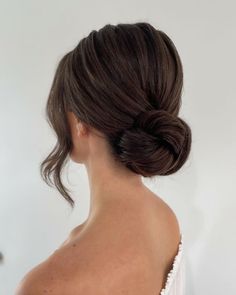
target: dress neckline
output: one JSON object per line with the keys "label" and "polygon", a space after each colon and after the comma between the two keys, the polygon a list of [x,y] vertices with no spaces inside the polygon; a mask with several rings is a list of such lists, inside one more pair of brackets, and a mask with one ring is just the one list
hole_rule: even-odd
{"label": "dress neckline", "polygon": [[167,275],[167,276],[164,288],[162,288],[159,295],[167,295],[169,291],[175,276],[175,274],[178,269],[180,263],[181,257],[182,259],[183,247],[183,233],[181,233],[180,236],[180,241],[178,246],[178,250],[176,255],[173,261],[171,270],[169,272]]}

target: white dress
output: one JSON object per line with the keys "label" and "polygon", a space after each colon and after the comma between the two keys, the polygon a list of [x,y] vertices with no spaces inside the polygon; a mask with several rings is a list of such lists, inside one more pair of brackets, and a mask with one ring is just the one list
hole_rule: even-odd
{"label": "white dress", "polygon": [[173,262],[172,267],[170,271],[167,276],[166,283],[165,281],[165,286],[161,291],[159,295],[184,295],[185,293],[185,263],[183,249],[183,235],[181,232],[181,240],[179,244],[178,250]]}

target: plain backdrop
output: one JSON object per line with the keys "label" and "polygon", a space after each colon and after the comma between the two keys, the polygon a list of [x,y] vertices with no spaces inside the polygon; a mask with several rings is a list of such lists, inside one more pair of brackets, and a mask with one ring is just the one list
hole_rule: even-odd
{"label": "plain backdrop", "polygon": [[3,257],[0,267],[0,295],[13,295],[16,286],[25,273],[45,259],[63,242],[72,228],[84,221],[87,216],[89,207],[89,189],[86,171],[84,166],[70,162],[64,173],[64,184],[72,190],[76,205],[73,211],[56,190],[47,186],[40,177],[39,164],[54,146],[56,139],[45,118],[45,105],[57,63],[64,54],[76,46],[80,39],[88,35],[91,30],[100,28],[106,24],[129,23],[145,21],[162,30],[173,40],[181,57],[184,69],[184,88],[180,116],[186,120],[192,129],[193,138],[191,154],[189,159],[180,171],[172,175],[158,178],[154,181],[144,179],[145,184],[158,194],[170,205],[177,215],[184,237],[187,274],[186,295],[215,295],[236,294],[235,271],[236,232],[235,228],[236,196],[235,182],[236,178],[236,105],[235,68],[236,36],[235,1],[142,1],[136,0],[104,1],[58,1],[0,0],[0,7],[0,181],[0,251]]}

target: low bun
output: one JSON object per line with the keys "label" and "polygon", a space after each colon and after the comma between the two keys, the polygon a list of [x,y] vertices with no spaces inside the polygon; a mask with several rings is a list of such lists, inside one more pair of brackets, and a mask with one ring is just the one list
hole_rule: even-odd
{"label": "low bun", "polygon": [[141,112],[134,122],[132,126],[121,133],[118,136],[114,147],[116,155],[123,164],[134,172],[140,174],[145,177],[149,177],[157,175],[167,175],[172,174],[181,168],[186,161],[189,155],[191,147],[191,130],[187,123],[180,118],[175,116],[164,110],[153,110],[146,112]]}

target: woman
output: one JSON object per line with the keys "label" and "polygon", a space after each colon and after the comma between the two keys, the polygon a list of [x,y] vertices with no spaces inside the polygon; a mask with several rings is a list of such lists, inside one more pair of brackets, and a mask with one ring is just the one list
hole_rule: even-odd
{"label": "woman", "polygon": [[188,124],[178,116],[181,103],[181,94],[183,83],[183,73],[181,61],[175,46],[168,36],[148,23],[142,22],[131,24],[106,25],[98,31],[93,30],[88,36],[82,39],[76,47],[62,58],[57,68],[47,103],[47,117],[57,136],[57,145],[41,165],[42,176],[47,183],[54,183],[61,194],[73,208],[74,202],[60,179],[61,171],[69,156],[75,163],[84,163],[88,176],[90,191],[90,211],[86,221],[73,229],[65,243],[48,258],[25,275],[17,289],[17,295],[60,294],[76,295],[101,294],[162,294],[183,294],[184,288],[183,278],[182,235],[175,213],[165,202],[142,183],[142,176],[152,178],[159,175],[169,175],[178,171],[188,159],[191,147],[191,130]]}

